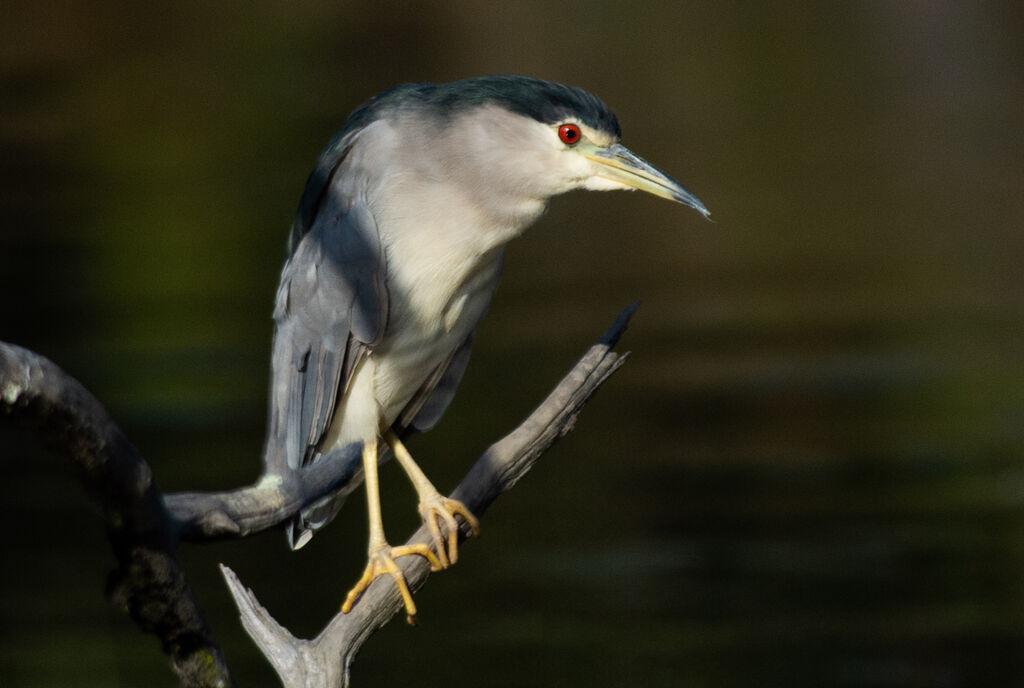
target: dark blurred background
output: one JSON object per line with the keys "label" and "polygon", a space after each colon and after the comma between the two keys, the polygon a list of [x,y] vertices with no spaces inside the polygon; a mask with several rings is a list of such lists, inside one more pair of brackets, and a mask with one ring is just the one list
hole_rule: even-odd
{"label": "dark blurred background", "polygon": [[[1024,685],[1024,282],[1024,6],[1020,2],[568,2],[40,3],[6,2],[0,27],[0,337],[48,355],[98,395],[147,458],[163,490],[222,489],[247,484],[257,476],[264,421],[273,299],[290,218],[319,149],[361,100],[396,83],[511,71],[587,87],[618,111],[627,145],[693,189],[713,211],[713,225],[683,207],[635,194],[574,194],[555,200],[548,215],[509,250],[504,283],[479,336],[462,390],[440,426],[411,445],[441,489],[451,489],[480,451],[519,421],[628,302],[644,300],[623,345],[633,356],[534,473],[487,514],[482,538],[465,546],[459,565],[420,591],[421,628],[392,623],[368,643],[353,668],[356,686],[1005,686]],[[63,462],[40,451],[27,431],[0,426],[0,681],[5,686],[174,686],[157,643],[104,601],[104,579],[113,562],[99,520]],[[275,686],[273,673],[241,629],[215,563],[229,563],[277,618],[301,636],[316,634],[363,568],[366,524],[361,496],[304,551],[289,554],[281,534],[181,550],[189,575],[241,685]],[[417,525],[413,493],[394,465],[384,469],[386,524],[397,541]]]}

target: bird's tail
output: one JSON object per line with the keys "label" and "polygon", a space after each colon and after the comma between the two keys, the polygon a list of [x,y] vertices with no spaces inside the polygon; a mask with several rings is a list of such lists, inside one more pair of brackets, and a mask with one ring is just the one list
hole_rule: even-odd
{"label": "bird's tail", "polygon": [[[316,531],[326,526],[334,519],[345,503],[347,497],[363,483],[363,473],[362,468],[356,468],[349,479],[340,490],[325,497],[305,508],[288,523],[285,528],[286,539],[290,548],[296,550],[302,547],[311,540]],[[313,460],[321,460],[321,456]]]}
{"label": "bird's tail", "polygon": [[309,542],[317,530],[327,525],[338,513],[346,502],[347,493],[330,496],[312,505],[293,518],[291,522],[286,526],[285,533],[289,547],[293,550],[299,549]]}

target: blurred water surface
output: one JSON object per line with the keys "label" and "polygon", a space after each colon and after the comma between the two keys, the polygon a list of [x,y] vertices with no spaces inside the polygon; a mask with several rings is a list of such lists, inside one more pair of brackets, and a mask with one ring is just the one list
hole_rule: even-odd
{"label": "blurred water surface", "polygon": [[[626,144],[694,190],[713,211],[713,224],[678,206],[634,194],[575,194],[555,200],[547,217],[509,250],[504,282],[476,343],[469,375],[443,423],[411,445],[443,490],[454,485],[476,454],[520,420],[626,303],[645,300],[623,345],[634,352],[628,364],[583,413],[576,428],[515,491],[498,502],[456,567],[420,591],[421,628],[391,624],[369,642],[354,666],[355,685],[488,686],[1004,686],[1024,684],[1024,279],[1024,13],[1017,2],[691,3],[648,2],[478,3],[442,3],[7,3],[0,34],[0,337],[49,355],[98,395],[146,457],[164,490],[228,488],[250,482],[258,473],[271,328],[270,313],[288,223],[319,148],[361,100],[396,83],[511,71],[577,84],[599,93],[620,115]],[[5,524],[0,569],[0,681],[5,686],[174,685],[158,646],[102,599],[110,558],[98,520],[62,462],[38,451],[25,431],[0,424],[0,513]],[[295,555],[276,532],[248,541],[182,549],[182,558],[241,685],[275,685],[274,676],[238,624],[214,564],[228,562],[278,619],[303,636],[316,634],[362,569],[365,507],[355,499],[332,527]],[[413,496],[394,466],[384,470],[386,523],[397,540],[415,526]]]}

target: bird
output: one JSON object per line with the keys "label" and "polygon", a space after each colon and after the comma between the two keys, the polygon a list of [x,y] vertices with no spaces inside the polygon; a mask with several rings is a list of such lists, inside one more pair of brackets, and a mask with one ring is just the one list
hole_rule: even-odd
{"label": "bird", "polygon": [[[289,545],[297,550],[337,514],[347,495],[365,482],[369,516],[368,561],[362,576],[346,597],[341,610],[347,613],[372,581],[385,574],[395,580],[409,623],[415,623],[416,607],[396,558],[412,555],[425,557],[436,571],[458,561],[458,516],[477,534],[478,521],[464,505],[441,495],[404,446],[410,433],[430,430],[447,410],[466,369],[475,332],[498,286],[505,246],[543,215],[551,198],[573,190],[639,190],[689,206],[708,219],[709,211],[693,193],[622,145],[618,118],[599,98],[580,88],[520,75],[490,75],[443,83],[407,83],[384,91],[359,106],[321,152],[308,179],[288,235],[285,261],[275,299],[269,420],[264,450],[265,474],[277,477],[291,474],[355,442],[362,442],[361,468],[342,490],[302,510],[285,528]],[[431,545],[391,547],[385,536],[380,506],[378,464],[393,455],[417,491],[419,513],[431,533]]]}

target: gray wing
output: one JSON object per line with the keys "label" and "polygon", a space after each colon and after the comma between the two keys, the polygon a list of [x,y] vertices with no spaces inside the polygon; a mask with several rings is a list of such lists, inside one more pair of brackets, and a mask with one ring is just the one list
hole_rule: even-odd
{"label": "gray wing", "polygon": [[382,337],[387,318],[384,258],[374,219],[363,203],[361,191],[344,178],[344,160],[355,136],[351,133],[337,139],[325,149],[307,185],[289,240],[290,255],[285,264],[276,298],[269,427],[264,457],[266,473],[279,476],[315,460],[317,447],[329,427],[338,395],[346,386],[356,362]]}

